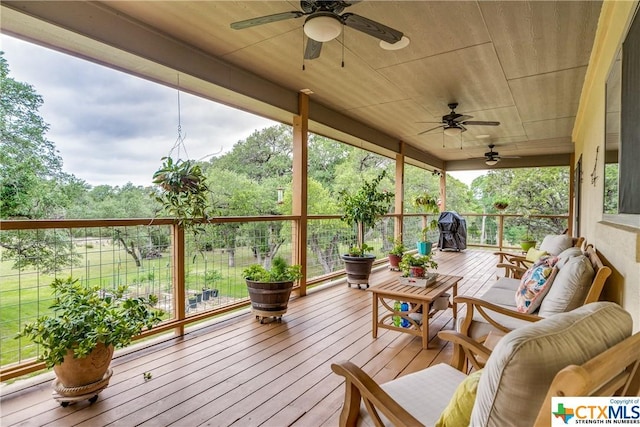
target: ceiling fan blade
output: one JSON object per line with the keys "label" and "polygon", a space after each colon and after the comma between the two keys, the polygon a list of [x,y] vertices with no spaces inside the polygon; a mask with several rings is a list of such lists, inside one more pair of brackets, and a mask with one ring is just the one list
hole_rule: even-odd
{"label": "ceiling fan blade", "polygon": [[318,58],[320,55],[323,43],[310,38],[308,38],[304,54],[304,58],[309,60]]}
{"label": "ceiling fan blade", "polygon": [[418,133],[417,135],[421,135],[426,133],[443,127],[443,125],[440,125],[435,127]]}
{"label": "ceiling fan blade", "polygon": [[460,124],[467,125],[477,125],[492,126],[496,126],[500,125],[500,122],[494,121],[465,121]]}
{"label": "ceiling fan blade", "polygon": [[284,20],[289,19],[298,18],[305,15],[305,13],[298,11],[290,11],[292,12],[287,12],[269,15],[250,19],[242,21],[235,22],[230,25],[232,29],[236,29],[237,30],[265,24]]}
{"label": "ceiling fan blade", "polygon": [[345,25],[392,44],[401,40],[403,36],[403,33],[390,27],[364,17],[351,13],[343,13],[340,17]]}
{"label": "ceiling fan blade", "polygon": [[473,116],[467,115],[457,115],[457,117],[453,118],[452,121],[459,123],[463,121],[468,119],[473,118]]}
{"label": "ceiling fan blade", "polygon": [[427,123],[440,124],[444,124],[440,121],[418,121],[414,123]]}

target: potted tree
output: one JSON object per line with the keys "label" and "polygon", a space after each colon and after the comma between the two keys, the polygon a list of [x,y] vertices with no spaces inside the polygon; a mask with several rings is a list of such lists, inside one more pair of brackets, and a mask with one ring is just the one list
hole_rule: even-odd
{"label": "potted tree", "polygon": [[135,335],[139,335],[144,328],[148,329],[161,322],[161,311],[152,309],[157,299],[153,294],[148,297],[124,298],[126,287],[122,286],[112,293],[103,292],[99,287],[82,286],[77,280],[68,277],[66,280],[56,279],[50,284],[54,291],[53,315],[43,315],[33,322],[25,325],[17,337],[26,337],[42,347],[43,351],[40,358],[48,368],[53,368],[56,375],[53,385],[55,399],[65,406],[72,402],[87,399],[92,403],[97,400],[98,393],[107,386],[112,373],[109,367],[114,348],[127,346]]}
{"label": "potted tree", "polygon": [[345,265],[348,285],[357,284],[359,289],[362,283],[367,287],[375,255],[367,253],[373,249],[364,242],[365,231],[373,227],[378,219],[388,212],[391,201],[394,197],[393,193],[383,191],[378,189],[379,184],[388,174],[384,171],[371,181],[365,181],[357,192],[350,194],[344,190],[340,192],[339,202],[343,212],[341,219],[349,226],[357,225],[357,245],[352,246],[347,254],[342,255]]}
{"label": "potted tree", "polygon": [[301,265],[290,265],[281,257],[275,257],[272,261],[271,269],[267,269],[261,265],[255,264],[248,267],[243,270],[243,274],[247,285],[253,312],[262,324],[266,317],[276,317],[280,322],[282,315],[286,313],[289,299],[294,282],[302,278]]}
{"label": "potted tree", "polygon": [[151,194],[162,207],[161,212],[176,218],[178,224],[197,235],[202,229],[199,219],[208,217],[207,210],[207,195],[209,190],[206,183],[206,179],[199,165],[191,160],[180,160],[175,161],[170,157],[163,157],[161,167],[154,173],[152,182],[159,187],[159,191],[155,191]]}
{"label": "potted tree", "polygon": [[402,241],[402,238],[399,238],[392,240],[393,246],[388,255],[389,259],[389,268],[392,270],[399,271],[399,264],[403,256],[406,251],[406,248]]}
{"label": "potted tree", "polygon": [[[433,218],[430,220],[425,216],[423,220],[423,227],[420,234],[420,237],[417,243],[417,250],[420,255],[426,255],[431,253],[432,249],[432,242],[428,241],[428,232],[438,229],[438,223],[437,219]],[[426,214],[437,214],[439,210],[438,202],[436,197],[431,196],[426,192],[414,198],[413,205]]]}
{"label": "potted tree", "polygon": [[509,204],[509,200],[508,200],[504,198],[496,198],[494,201],[493,206],[498,210],[503,210],[507,208]]}

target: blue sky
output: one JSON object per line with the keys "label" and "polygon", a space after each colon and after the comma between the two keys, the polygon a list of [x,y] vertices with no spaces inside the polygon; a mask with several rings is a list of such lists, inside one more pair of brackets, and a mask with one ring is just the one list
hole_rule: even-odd
{"label": "blue sky", "polygon": [[[160,164],[160,157],[167,155],[176,142],[178,122],[178,91],[111,69],[4,35],[0,35],[1,48],[10,67],[10,76],[19,81],[31,84],[44,99],[40,114],[49,125],[48,139],[54,142],[64,161],[64,170],[93,185],[121,185],[131,182],[137,185],[150,185],[152,174]],[[254,131],[276,124],[276,122],[184,93],[180,93],[181,126],[188,158],[195,159],[229,150],[238,140],[244,139]]]}

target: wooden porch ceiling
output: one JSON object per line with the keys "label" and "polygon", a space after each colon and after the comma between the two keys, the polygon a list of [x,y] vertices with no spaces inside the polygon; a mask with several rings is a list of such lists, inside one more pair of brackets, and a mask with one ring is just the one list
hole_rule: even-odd
{"label": "wooden porch ceiling", "polygon": [[[172,86],[176,84],[176,70],[181,73],[181,89],[290,124],[297,111],[297,93],[304,88],[312,89],[309,130],[387,155],[400,151],[400,141],[407,143],[406,155],[438,169],[455,170],[486,168],[482,156],[492,142],[501,155],[522,157],[502,160],[496,167],[567,165],[574,149],[571,136],[601,7],[600,1],[504,1],[487,2],[465,1],[361,1],[347,9],[400,30],[412,40],[407,48],[396,51],[381,50],[376,39],[347,27],[343,37],[324,44],[320,58],[306,63],[302,71],[302,19],[291,19],[238,31],[230,29],[229,23],[258,16],[300,9],[297,1],[140,2],[136,1],[100,2],[2,1],[1,27],[4,32]],[[463,133],[462,150],[459,138],[443,137],[441,131],[418,135],[433,125],[418,122],[440,120],[450,102],[459,102],[458,112],[472,115],[474,120],[501,121],[500,127],[475,126]],[[339,66],[344,52],[345,68]]]}
{"label": "wooden porch ceiling", "polygon": [[[431,322],[430,348],[423,351],[420,338],[382,329],[377,339],[372,338],[371,293],[339,285],[312,292],[309,296],[293,299],[281,323],[260,324],[247,312],[237,314],[223,321],[193,328],[183,339],[173,338],[119,356],[113,361],[114,376],[95,404],[81,403],[62,408],[51,398],[50,373],[2,387],[0,425],[100,426],[110,424],[155,426],[162,425],[191,426],[201,425],[276,426],[336,426],[345,388],[340,378],[331,372],[330,363],[339,360],[351,360],[381,383],[434,364],[448,361],[452,350],[435,336],[439,330],[453,328],[450,310],[438,312]],[[480,294],[496,277],[496,258],[490,251],[468,250],[461,252],[437,252],[440,273],[464,276],[459,289],[459,294]],[[382,270],[374,274],[372,284],[379,283],[398,273]],[[146,382],[143,378],[144,371],[154,376]]]}

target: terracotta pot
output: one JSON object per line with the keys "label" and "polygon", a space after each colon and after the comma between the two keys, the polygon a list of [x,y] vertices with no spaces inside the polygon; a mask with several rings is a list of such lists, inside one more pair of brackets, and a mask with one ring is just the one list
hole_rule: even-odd
{"label": "terracotta pot", "polygon": [[390,268],[397,269],[399,268],[399,264],[402,258],[402,257],[397,255],[391,254],[388,255],[389,259],[389,264]]}
{"label": "terracotta pot", "polygon": [[425,272],[425,268],[420,266],[410,266],[409,271],[410,277],[423,277]]}
{"label": "terracotta pot", "polygon": [[69,350],[61,365],[55,365],[53,369],[60,383],[65,387],[79,387],[95,383],[101,380],[105,374],[111,362],[114,350],[113,346],[106,347],[103,343],[99,343],[93,351],[85,357],[81,358],[73,358],[73,350]]}

